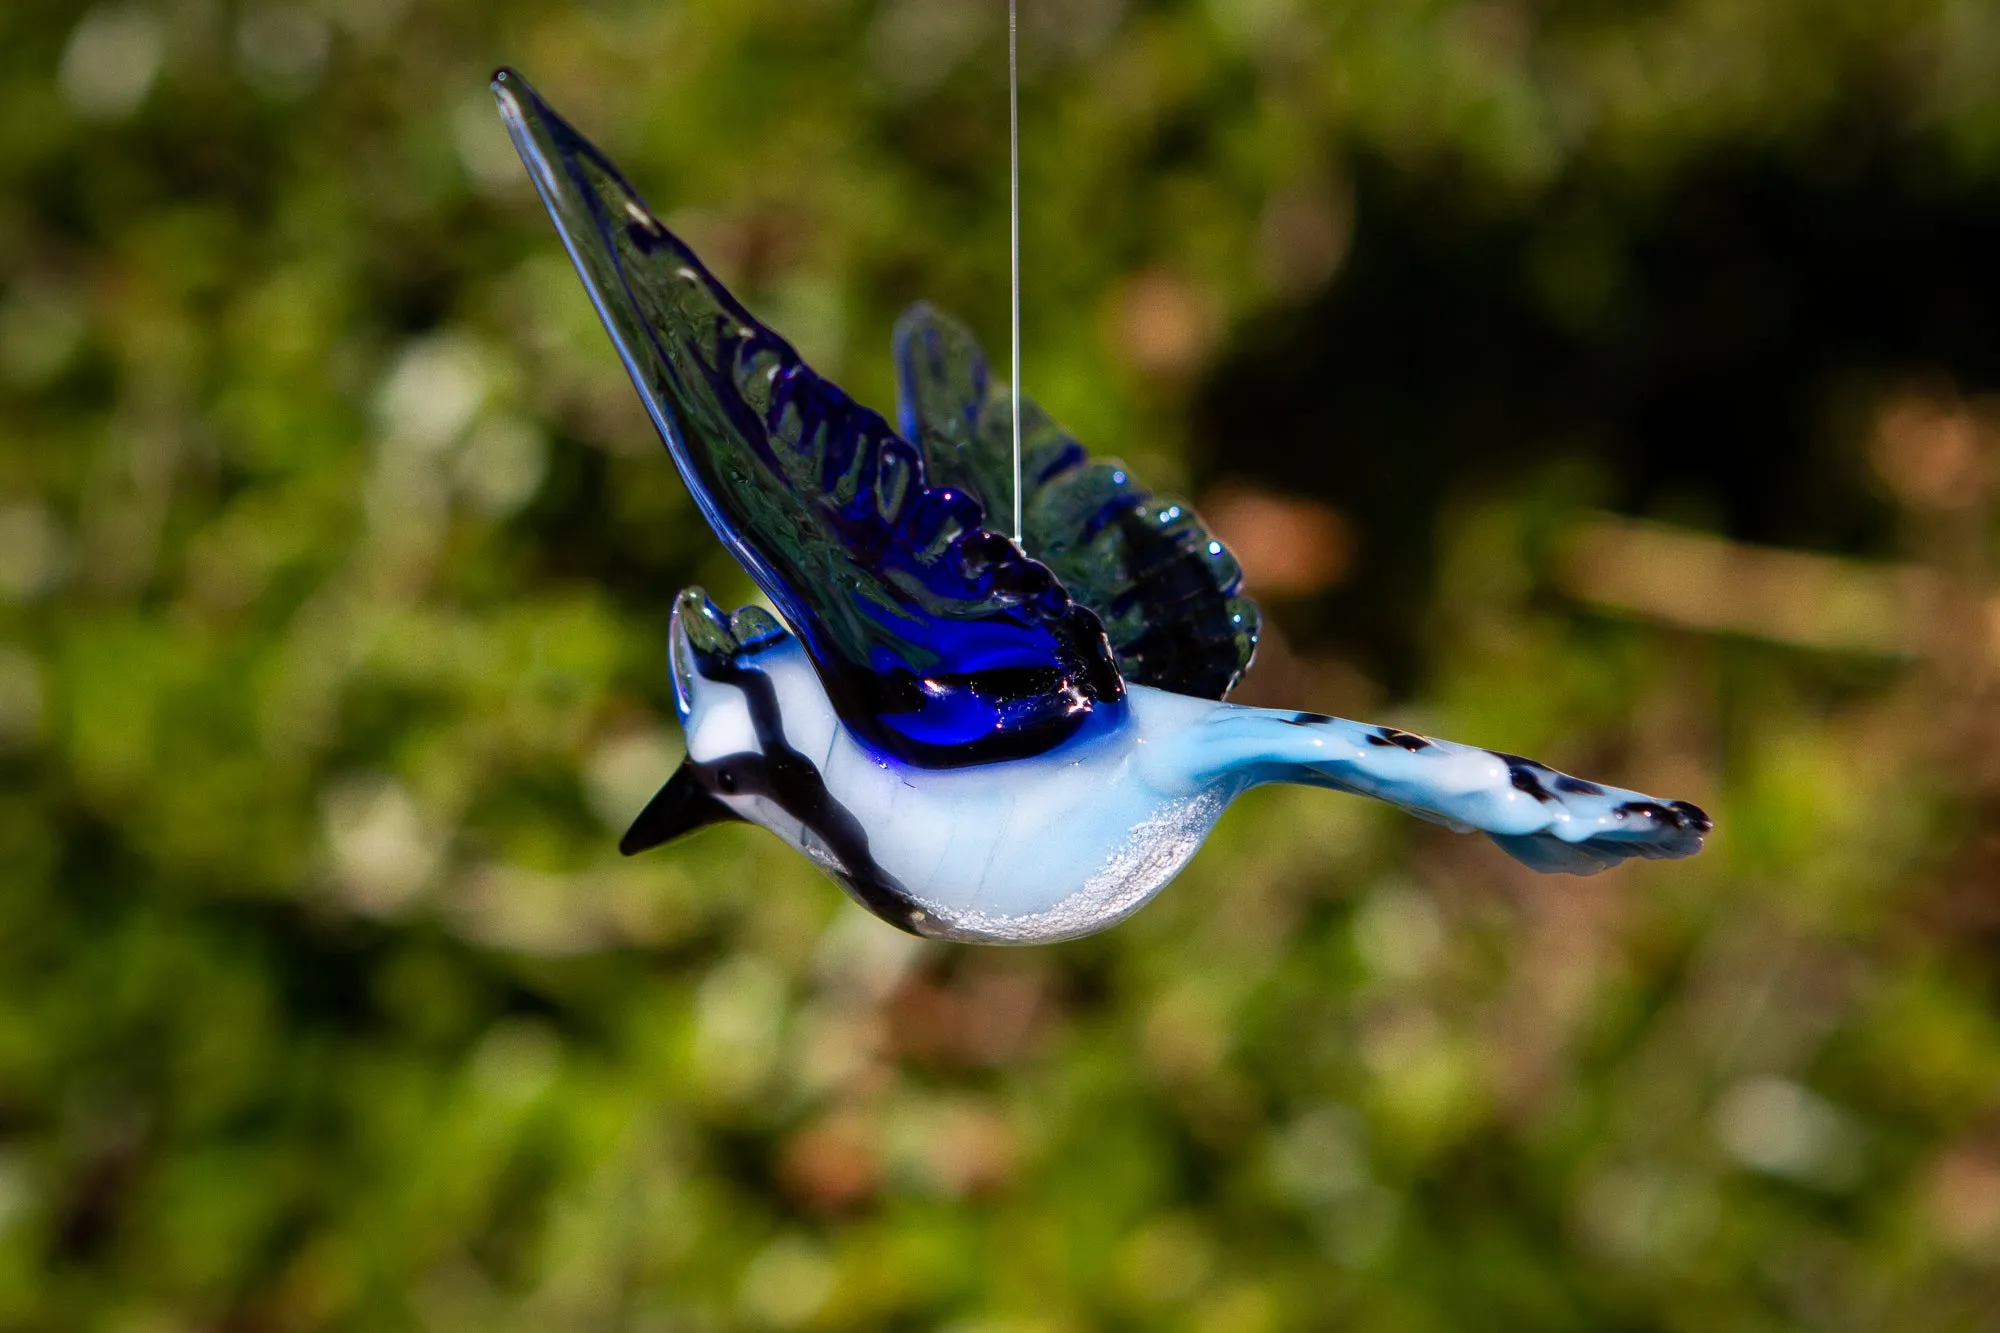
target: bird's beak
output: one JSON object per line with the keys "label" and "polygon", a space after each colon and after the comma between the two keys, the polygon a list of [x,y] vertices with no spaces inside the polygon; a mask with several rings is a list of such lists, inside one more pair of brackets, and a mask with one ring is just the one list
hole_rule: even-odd
{"label": "bird's beak", "polygon": [[707,826],[742,819],[728,805],[705,790],[685,761],[669,781],[650,801],[621,839],[619,849],[626,857],[651,849]]}

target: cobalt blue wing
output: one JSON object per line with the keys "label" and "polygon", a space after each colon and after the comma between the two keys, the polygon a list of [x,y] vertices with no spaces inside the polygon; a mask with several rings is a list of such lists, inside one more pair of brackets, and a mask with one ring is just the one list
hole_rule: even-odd
{"label": "cobalt blue wing", "polygon": [[949,767],[1041,753],[1121,708],[1125,689],[1101,626],[1048,569],[984,524],[982,505],[971,492],[931,483],[922,454],[875,414],[814,373],[782,338],[756,321],[658,220],[615,167],[510,70],[492,81],[504,118],[581,278],[689,489],[715,531],[799,636],[842,720],[877,752],[922,767]]}
{"label": "cobalt blue wing", "polygon": [[[1117,460],[1092,461],[1080,444],[1026,397],[1022,405],[1023,544],[1029,554],[1047,564],[1077,601],[1092,609],[1104,627],[1125,680],[1184,694],[1221,700],[1234,686],[1254,656],[1260,625],[1258,608],[1242,591],[1242,571],[1229,551],[1207,531],[1187,502],[1149,492]],[[1013,505],[1012,408],[1008,391],[992,386],[985,357],[968,327],[922,304],[903,315],[895,340],[904,436],[920,444],[932,478],[980,497],[989,514],[1011,514]]]}

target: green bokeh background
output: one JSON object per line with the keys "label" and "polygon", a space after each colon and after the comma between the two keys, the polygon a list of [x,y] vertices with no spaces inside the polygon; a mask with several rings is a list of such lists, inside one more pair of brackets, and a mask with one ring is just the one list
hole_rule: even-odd
{"label": "green bokeh background", "polygon": [[[1027,952],[919,945],[874,922],[765,834],[729,828],[627,863],[614,837],[678,754],[662,642],[672,593],[688,582],[749,599],[659,449],[497,123],[485,78],[513,63],[610,154],[751,305],[866,403],[890,406],[889,329],[904,303],[925,296],[1006,341],[1005,36],[1000,0],[717,0],[10,3],[0,10],[0,1329],[951,1329],[963,1333],[1099,1329],[1973,1329],[2000,1325],[2000,1039],[1992,964],[2000,873],[1984,552],[1988,417],[1962,403],[1958,485],[1871,480],[1901,544],[1856,554],[1919,562],[1951,588],[1905,655],[1817,651],[1596,610],[1567,593],[1547,554],[1602,496],[1585,461],[1457,489],[1419,531],[1435,572],[1409,613],[1422,670],[1390,692],[1304,598],[1271,598],[1288,689],[1703,804],[1721,825],[1702,857],[1580,880],[1533,877],[1486,846],[1332,794],[1273,789],[1243,801],[1172,890],[1105,937]],[[1922,193],[2000,181],[2000,10],[1976,0],[1327,0],[1043,0],[1023,14],[1027,382],[1085,441],[1198,498],[1231,481],[1230,442],[1189,425],[1212,370],[1347,272],[1356,160],[1531,222],[1561,181],[1614,186],[1613,241],[1701,165],[1887,124]],[[1536,288],[1566,318],[1599,280],[1557,240]]]}

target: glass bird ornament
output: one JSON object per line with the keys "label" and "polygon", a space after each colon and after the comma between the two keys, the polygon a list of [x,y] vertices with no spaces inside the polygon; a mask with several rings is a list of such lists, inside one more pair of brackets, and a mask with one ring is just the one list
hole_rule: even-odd
{"label": "glass bird ornament", "polygon": [[1022,402],[1023,535],[1019,543],[986,525],[1013,510],[1012,408],[966,327],[922,305],[905,315],[895,336],[900,430],[812,371],[780,336],[757,321],[661,223],[616,168],[511,70],[492,81],[505,122],[563,242],[674,463],[714,532],[778,610],[723,611],[698,588],[681,592],[671,611],[669,665],[687,758],[625,834],[620,849],[635,854],[719,821],[753,822],[785,839],[885,921],[923,936],[992,943],[1054,942],[1104,929],[1141,907],[1188,863],[1231,801],[1260,783],[1299,783],[1372,797],[1460,831],[1478,831],[1536,870],[1590,874],[1630,857],[1673,858],[1698,852],[1712,822],[1699,808],[1569,777],[1529,759],[1321,715],[1238,706],[1222,701],[1252,659],[1260,621],[1235,561],[1185,504],[1153,495],[1116,462],[1095,461],[1046,414]]}

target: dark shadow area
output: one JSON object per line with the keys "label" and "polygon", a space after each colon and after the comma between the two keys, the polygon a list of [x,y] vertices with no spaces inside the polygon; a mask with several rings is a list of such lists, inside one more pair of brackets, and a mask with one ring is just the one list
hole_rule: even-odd
{"label": "dark shadow area", "polygon": [[1325,499],[1352,519],[1360,542],[1353,576],[1322,599],[1278,612],[1295,637],[1341,649],[1400,692],[1421,678],[1414,611],[1428,604],[1440,511],[1454,500],[1487,491],[1560,458],[1586,458],[1602,484],[1601,501],[1622,511],[1708,525],[1739,539],[1857,552],[1887,550],[1892,516],[1867,468],[1862,409],[1880,388],[1920,378],[1975,393],[2000,386],[2000,191],[1947,186],[1917,153],[1879,146],[1822,159],[1747,157],[1698,163],[1652,197],[1618,199],[1602,170],[1587,170],[1543,199],[1533,215],[1495,211],[1460,181],[1403,175],[1375,161],[1357,165],[1355,234],[1347,263],[1329,289],[1295,314],[1266,322],[1226,357],[1196,402],[1196,447],[1212,475]]}

